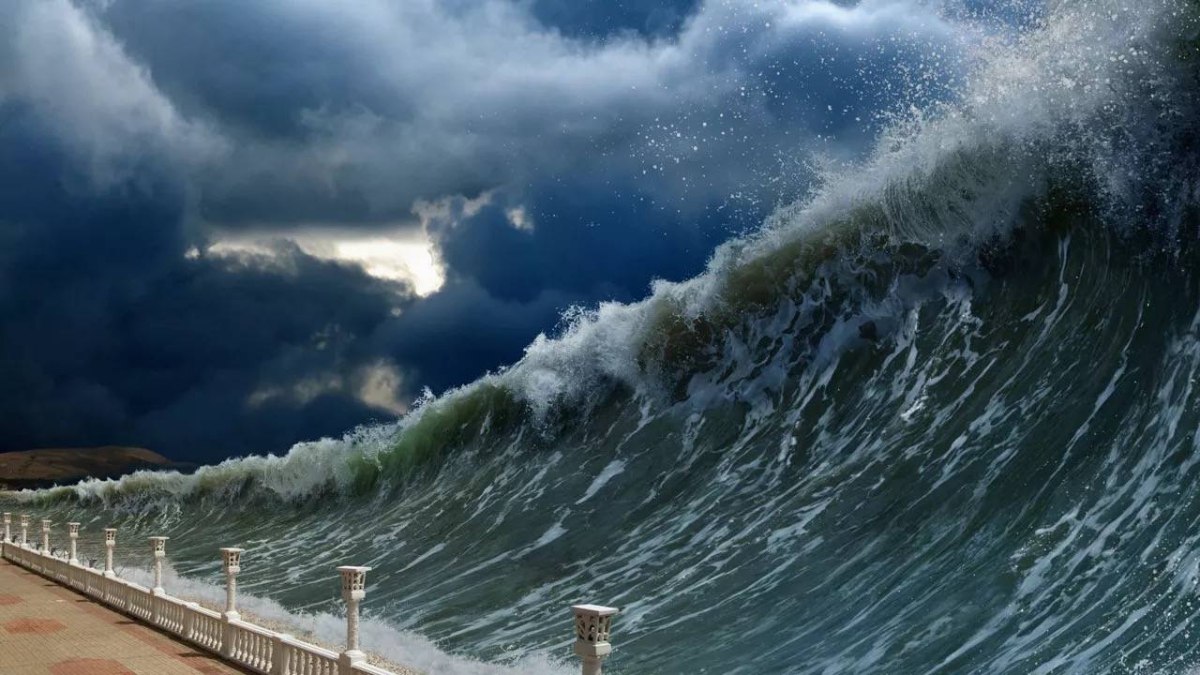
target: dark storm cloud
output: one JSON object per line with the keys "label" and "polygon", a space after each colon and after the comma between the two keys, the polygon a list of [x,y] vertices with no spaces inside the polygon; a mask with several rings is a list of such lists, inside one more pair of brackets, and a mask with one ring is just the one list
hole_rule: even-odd
{"label": "dark storm cloud", "polygon": [[402,316],[381,326],[373,340],[380,349],[402,363],[414,364],[414,380],[434,391],[440,391],[473,380],[490,369],[515,361],[537,332],[554,326],[562,312],[583,298],[556,290],[545,290],[523,301],[506,301],[491,294],[476,281],[468,278],[452,280],[438,293],[416,304]]}
{"label": "dark storm cloud", "polygon": [[[918,14],[905,2],[872,3],[849,9],[812,1],[758,8],[749,3],[661,6],[690,19],[668,38],[617,32],[604,40],[574,40],[559,31],[567,24],[609,29],[629,23],[621,16],[651,16],[648,5],[605,5],[611,24],[599,20],[601,5],[519,4],[496,0],[466,3],[364,1],[347,6],[320,2],[108,2],[97,18],[137,63],[148,64],[155,85],[183,116],[215,129],[226,142],[219,160],[196,172],[202,217],[225,225],[325,221],[390,224],[409,215],[414,200],[475,193],[500,185],[575,171],[604,162],[606,172],[640,169],[641,134],[660,122],[709,116],[710,129],[658,159],[707,163],[714,190],[745,189],[745,163],[722,161],[739,151],[804,153],[812,131],[859,137],[870,125],[870,114],[953,72],[962,37],[930,13]],[[941,50],[946,62],[920,57]]]}
{"label": "dark storm cloud", "polygon": [[0,185],[0,211],[13,219],[4,223],[4,251],[0,282],[0,438],[6,448],[110,442],[156,445],[179,457],[202,458],[271,447],[291,439],[333,433],[389,411],[367,404],[361,394],[379,358],[362,348],[358,336],[372,333],[409,297],[406,290],[368,278],[360,269],[316,260],[284,244],[268,259],[187,255],[188,241],[180,225],[186,202],[179,186],[148,180],[97,195],[64,188],[64,152],[17,106],[0,106]]}
{"label": "dark storm cloud", "polygon": [[647,36],[658,37],[672,35],[680,29],[683,23],[700,5],[700,0],[535,0],[528,4],[533,15],[545,25],[559,30],[568,35],[583,37],[602,37],[625,31],[635,31]]}
{"label": "dark storm cloud", "polygon": [[[809,153],[851,156],[878,130],[878,111],[948,95],[972,34],[911,1],[753,3],[500,1],[233,2],[17,0],[0,9],[0,433],[0,447],[135,442],[194,459],[285,448],[288,444],[392,414],[423,385],[443,390],[515,359],[536,333],[554,328],[561,311],[575,304],[640,298],[654,277],[680,279],[699,271],[715,243],[748,226],[803,185]],[[408,287],[371,278],[358,267],[319,260],[284,242],[258,253],[216,253],[211,244],[226,237],[394,230],[423,230],[446,267],[446,286],[427,298],[416,298]]]}
{"label": "dark storm cloud", "polygon": [[[714,246],[729,235],[730,216],[715,208],[682,217],[678,211],[661,207],[634,185],[593,185],[585,179],[538,184],[518,194],[496,194],[469,216],[456,207],[425,222],[449,269],[480,284],[490,295],[505,301],[523,302],[535,297],[544,289],[560,290],[579,297],[608,297],[627,302],[644,296],[652,278],[683,279],[702,266]],[[611,274],[614,269],[622,270],[621,276]]]}

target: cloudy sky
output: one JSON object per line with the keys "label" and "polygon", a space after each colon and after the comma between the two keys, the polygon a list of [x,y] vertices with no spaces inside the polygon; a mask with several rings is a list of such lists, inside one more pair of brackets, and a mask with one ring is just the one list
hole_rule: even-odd
{"label": "cloudy sky", "polygon": [[437,393],[515,360],[538,333],[553,333],[565,308],[641,298],[654,278],[681,279],[698,272],[716,244],[755,225],[776,205],[802,195],[820,165],[859,157],[890,116],[952,96],[981,41],[1004,34],[1015,0],[999,12],[971,0],[672,0],[5,0],[0,8],[0,449],[117,443],[143,445],[177,458],[204,461],[236,454],[283,451],[292,443],[395,417],[426,387]]}

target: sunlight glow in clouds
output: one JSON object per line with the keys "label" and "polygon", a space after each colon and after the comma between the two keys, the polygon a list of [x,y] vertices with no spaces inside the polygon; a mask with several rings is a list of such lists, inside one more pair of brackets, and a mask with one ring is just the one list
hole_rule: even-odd
{"label": "sunlight glow in clouds", "polygon": [[273,385],[261,387],[246,398],[246,405],[253,408],[263,406],[281,399],[286,399],[301,405],[310,403],[322,395],[333,393],[346,393],[352,395],[367,404],[399,416],[408,411],[408,405],[396,395],[402,390],[403,378],[400,372],[392,365],[381,361],[368,365],[350,376],[334,373],[315,375],[287,385]]}
{"label": "sunlight glow in clouds", "polygon": [[310,232],[291,236],[243,238],[234,237],[223,239],[209,247],[208,251],[214,255],[249,254],[270,257],[275,256],[274,245],[283,242],[293,243],[307,254],[322,259],[359,265],[367,274],[383,280],[408,282],[418,296],[428,296],[440,289],[445,283],[445,273],[434,252],[433,245],[422,233],[408,230],[392,236],[374,233],[358,238],[349,233]]}
{"label": "sunlight glow in clouds", "polygon": [[416,293],[421,296],[428,296],[441,288],[445,281],[444,273],[434,255],[429,240],[411,241],[375,237],[361,240],[339,240],[333,242],[334,254],[332,258],[360,264],[368,274],[380,278],[392,280],[406,280],[412,283]]}

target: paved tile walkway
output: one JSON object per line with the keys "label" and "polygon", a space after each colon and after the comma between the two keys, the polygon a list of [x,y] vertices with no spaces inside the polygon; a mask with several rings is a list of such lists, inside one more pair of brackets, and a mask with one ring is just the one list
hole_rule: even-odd
{"label": "paved tile walkway", "polygon": [[85,597],[6,561],[0,560],[0,674],[57,675],[223,675],[245,672],[92,601]]}

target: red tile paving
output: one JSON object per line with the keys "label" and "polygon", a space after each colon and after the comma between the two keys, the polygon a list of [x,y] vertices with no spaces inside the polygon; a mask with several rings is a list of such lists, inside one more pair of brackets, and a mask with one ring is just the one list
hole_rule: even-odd
{"label": "red tile paving", "polygon": [[121,665],[118,661],[107,659],[70,659],[50,665],[49,671],[54,675],[138,675]]}
{"label": "red tile paving", "polygon": [[11,634],[36,634],[41,635],[54,633],[65,630],[66,626],[57,620],[45,618],[23,618],[0,623],[0,628]]}

